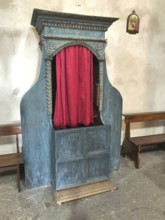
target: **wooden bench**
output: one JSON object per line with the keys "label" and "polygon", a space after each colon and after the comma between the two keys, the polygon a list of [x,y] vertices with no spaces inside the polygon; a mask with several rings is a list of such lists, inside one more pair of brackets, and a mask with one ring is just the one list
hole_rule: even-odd
{"label": "wooden bench", "polygon": [[133,137],[131,135],[131,123],[141,122],[154,121],[157,123],[157,121],[165,120],[165,112],[145,112],[143,113],[139,113],[123,114],[123,115],[125,118],[126,127],[125,132],[125,136],[124,140],[122,144],[121,151],[121,155],[125,157],[127,155],[131,157],[135,162],[135,167],[138,168],[140,163],[139,154],[142,148],[144,149],[144,147],[152,145],[164,146],[165,142],[165,133],[159,134],[149,135],[145,136]]}
{"label": "wooden bench", "polygon": [[15,153],[0,155],[0,168],[11,167],[17,166],[17,186],[19,193],[20,191],[20,165],[24,163],[23,158],[23,152],[22,154],[19,150],[19,136],[17,135],[21,134],[21,125],[19,124],[10,124],[6,125],[0,125],[0,136],[6,136],[15,135],[16,139],[16,153]]}

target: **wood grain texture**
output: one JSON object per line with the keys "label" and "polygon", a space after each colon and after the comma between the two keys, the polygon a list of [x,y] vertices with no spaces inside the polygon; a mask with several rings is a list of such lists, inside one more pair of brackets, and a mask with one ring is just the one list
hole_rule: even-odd
{"label": "wood grain texture", "polygon": [[157,112],[149,112],[137,113],[123,114],[124,118],[125,116],[125,121],[126,123],[137,122],[151,121],[158,120],[165,120],[165,113],[164,111],[161,111]]}
{"label": "wood grain texture", "polygon": [[113,186],[112,182],[109,180],[105,180],[107,181],[96,182],[98,183],[89,184],[73,188],[67,189],[62,190],[58,191],[55,192],[55,196],[57,204],[61,205],[60,204],[65,202],[82,198],[89,196],[90,196],[105,192],[110,191],[116,190],[117,188]]}

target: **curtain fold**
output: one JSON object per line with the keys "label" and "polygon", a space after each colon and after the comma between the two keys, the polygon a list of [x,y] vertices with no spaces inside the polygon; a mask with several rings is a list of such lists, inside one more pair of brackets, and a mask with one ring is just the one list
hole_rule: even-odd
{"label": "curtain fold", "polygon": [[86,48],[82,46],[72,46],[65,48],[56,55],[56,95],[55,102],[54,117],[53,121],[55,129],[70,127],[76,127],[81,124],[87,126],[93,123],[93,54]]}

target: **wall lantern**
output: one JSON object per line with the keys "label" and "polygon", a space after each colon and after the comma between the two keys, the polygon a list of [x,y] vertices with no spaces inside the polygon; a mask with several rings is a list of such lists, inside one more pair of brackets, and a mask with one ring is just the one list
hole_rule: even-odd
{"label": "wall lantern", "polygon": [[138,16],[134,10],[133,10],[131,14],[128,16],[127,20],[127,24],[126,31],[130,34],[134,34],[139,33],[139,26],[140,20]]}

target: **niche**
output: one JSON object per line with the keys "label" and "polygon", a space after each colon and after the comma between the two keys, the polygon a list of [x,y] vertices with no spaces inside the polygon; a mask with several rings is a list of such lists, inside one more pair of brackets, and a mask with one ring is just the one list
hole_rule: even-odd
{"label": "niche", "polygon": [[[103,125],[101,124],[103,124],[100,118],[99,103],[100,105],[100,88],[99,71],[99,61],[96,56],[92,53],[92,73],[93,83],[92,87],[93,91],[93,99],[92,103],[93,107],[93,124],[92,122],[89,126]],[[55,55],[52,60],[51,67],[52,72],[51,70],[52,77],[51,75],[52,81],[52,114],[51,116],[52,120],[52,124],[53,122],[54,114],[55,110],[56,100],[57,84],[59,83],[56,78],[56,55]],[[78,124],[77,127],[82,127],[85,125],[83,124]],[[71,58],[69,56],[69,63]],[[70,128],[70,126],[67,126],[67,128]],[[79,74],[78,72],[77,74]]]}

